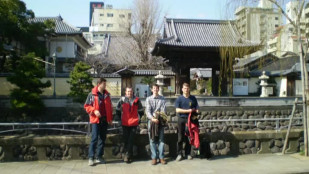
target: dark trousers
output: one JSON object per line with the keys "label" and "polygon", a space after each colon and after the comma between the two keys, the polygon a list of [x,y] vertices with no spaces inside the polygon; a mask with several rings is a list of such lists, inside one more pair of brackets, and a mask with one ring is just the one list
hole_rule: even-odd
{"label": "dark trousers", "polygon": [[[92,131],[91,134],[91,141],[89,147],[89,152],[88,157],[93,159],[94,157],[96,158],[101,157],[104,155],[105,139],[106,141],[107,127],[108,125],[106,121],[100,121],[100,123],[98,124],[91,124]],[[95,153],[96,151],[96,155]]]}
{"label": "dark trousers", "polygon": [[124,149],[123,153],[125,153],[128,158],[132,158],[133,154],[133,148],[135,136],[136,134],[137,126],[122,126],[123,130],[123,135]]}
{"label": "dark trousers", "polygon": [[177,153],[178,155],[182,155],[183,146],[183,142],[185,142],[185,155],[191,155],[191,144],[190,146],[188,138],[189,137],[185,136],[185,125],[187,122],[187,116],[186,118],[178,117],[178,134],[177,149]]}

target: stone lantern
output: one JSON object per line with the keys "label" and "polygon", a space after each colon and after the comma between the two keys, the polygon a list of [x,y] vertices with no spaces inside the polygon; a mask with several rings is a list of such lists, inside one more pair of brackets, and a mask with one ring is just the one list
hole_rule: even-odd
{"label": "stone lantern", "polygon": [[164,78],[165,78],[167,77],[163,76],[162,71],[159,71],[159,73],[156,77],[155,75],[155,79],[158,81],[156,83],[159,87],[159,95],[162,95],[163,97],[163,92],[164,80],[163,82]]}
{"label": "stone lantern", "polygon": [[261,88],[261,93],[260,97],[268,97],[267,88],[266,88],[268,85],[267,81],[269,78],[270,77],[266,75],[264,70],[263,73],[261,76],[259,76],[260,81],[261,80],[260,84]]}

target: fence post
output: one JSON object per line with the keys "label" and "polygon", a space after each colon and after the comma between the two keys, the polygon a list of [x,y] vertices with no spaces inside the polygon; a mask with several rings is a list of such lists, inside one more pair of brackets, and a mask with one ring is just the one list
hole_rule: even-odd
{"label": "fence post", "polygon": [[90,122],[88,122],[87,131],[87,136],[90,136]]}
{"label": "fence post", "polygon": [[276,120],[276,129],[279,129],[279,120]]}

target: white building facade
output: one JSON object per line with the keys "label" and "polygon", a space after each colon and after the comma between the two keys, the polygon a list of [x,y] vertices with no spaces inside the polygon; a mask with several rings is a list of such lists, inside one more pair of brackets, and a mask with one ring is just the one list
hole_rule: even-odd
{"label": "white building facade", "polygon": [[89,27],[89,32],[84,33],[84,35],[93,46],[91,49],[89,49],[88,53],[94,55],[100,54],[104,51],[103,44],[104,46],[104,41],[108,35],[106,34],[110,34],[114,36],[121,35],[121,36],[126,35],[128,29],[131,23],[131,19],[132,11],[129,9],[115,9],[110,5],[105,6],[107,7],[101,6],[103,7],[94,7],[91,21],[91,25]]}

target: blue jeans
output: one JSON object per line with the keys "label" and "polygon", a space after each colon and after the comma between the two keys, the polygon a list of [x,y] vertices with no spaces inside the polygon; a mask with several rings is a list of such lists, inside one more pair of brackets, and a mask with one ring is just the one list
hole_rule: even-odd
{"label": "blue jeans", "polygon": [[[91,141],[89,147],[89,152],[88,157],[93,159],[95,156],[95,158],[102,157],[104,154],[104,149],[106,137],[107,131],[107,122],[105,121],[100,121],[100,123],[98,124],[91,124],[92,129],[91,136]],[[96,154],[94,157],[95,152],[96,150]]]}
{"label": "blue jeans", "polygon": [[[159,156],[159,159],[164,159],[164,127],[160,127],[159,130],[159,136],[158,140],[152,140],[150,136],[150,132],[148,132],[150,144],[151,156],[152,159],[158,159]],[[148,124],[148,131],[150,131],[150,126],[151,122],[149,119]]]}

